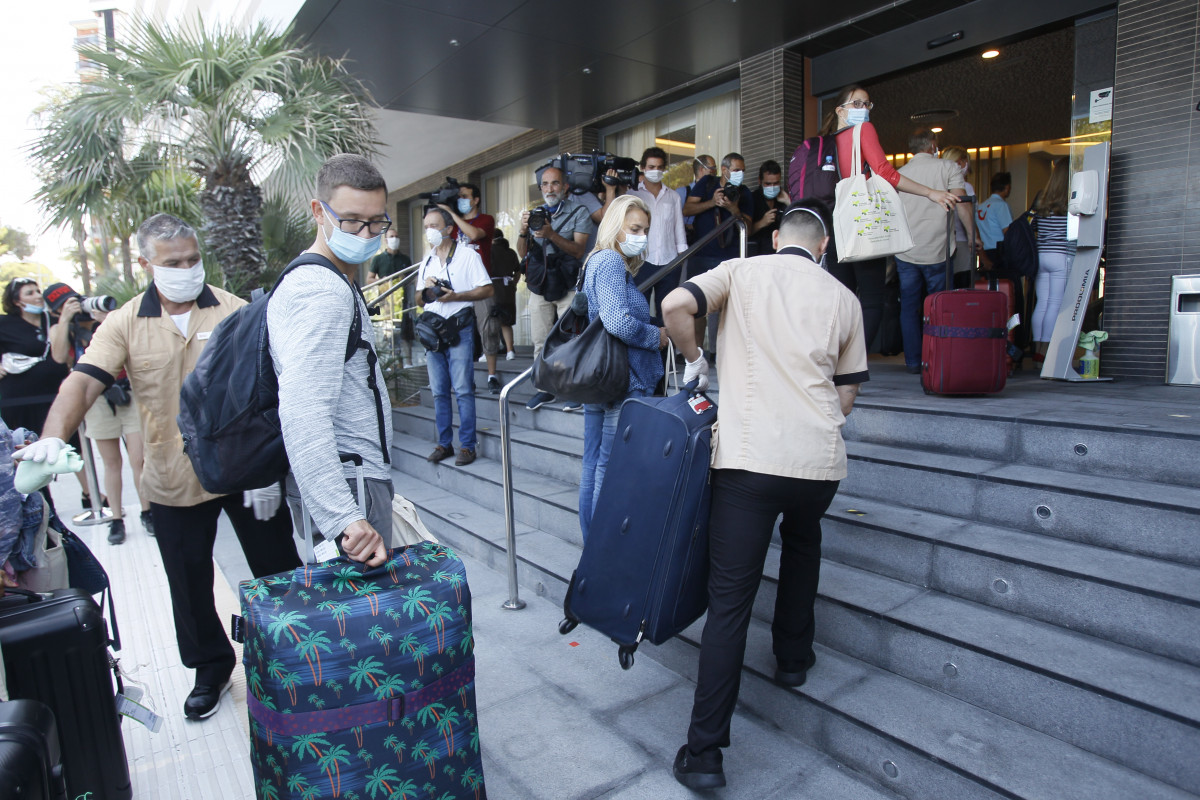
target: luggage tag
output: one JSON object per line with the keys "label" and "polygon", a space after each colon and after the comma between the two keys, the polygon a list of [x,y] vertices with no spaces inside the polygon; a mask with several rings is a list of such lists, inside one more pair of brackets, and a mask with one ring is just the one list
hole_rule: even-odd
{"label": "luggage tag", "polygon": [[[130,698],[128,694],[132,693],[133,687],[129,687],[125,693],[118,694],[116,698],[116,708],[118,713],[142,724],[152,732],[156,733],[162,728],[163,718],[144,705]],[[141,697],[141,691],[137,690],[137,695]]]}
{"label": "luggage tag", "polygon": [[698,394],[691,396],[688,400],[688,404],[696,415],[701,415],[713,408],[713,404],[711,400],[702,394]]}

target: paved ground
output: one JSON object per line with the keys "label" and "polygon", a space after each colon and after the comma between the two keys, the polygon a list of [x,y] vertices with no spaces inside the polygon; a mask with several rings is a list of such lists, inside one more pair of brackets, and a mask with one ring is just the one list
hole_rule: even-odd
{"label": "paved ground", "polygon": [[[544,599],[527,596],[528,608],[514,612],[500,609],[508,591],[505,576],[467,558],[475,619],[479,712],[488,795],[491,800],[565,800],[585,798],[667,800],[694,796],[673,780],[670,761],[684,739],[694,682],[654,661],[654,647],[642,647],[632,671],[620,670],[614,645],[604,637],[581,627],[565,638],[556,632],[562,610]],[[165,718],[157,734],[126,721],[124,732],[137,800],[236,800],[254,797],[249,759],[244,684],[239,669],[233,690],[216,715],[203,723],[187,723],[180,710],[193,676],[178,662],[166,585],[155,542],[143,533],[134,515],[126,544],[111,547],[106,541],[107,527],[76,528],[111,572],[124,647],[119,655],[130,682],[144,686],[151,705]],[[731,786],[717,796],[731,798],[853,800],[888,797],[743,707],[732,724],[734,744],[725,763]],[[219,606],[227,615],[237,607],[231,584],[248,574],[231,528],[223,516],[216,557],[221,570],[215,586]],[[79,510],[77,484],[60,481],[53,490],[65,519]],[[125,497],[127,509],[136,509],[131,479],[127,476]],[[754,691],[782,691],[758,680]]]}

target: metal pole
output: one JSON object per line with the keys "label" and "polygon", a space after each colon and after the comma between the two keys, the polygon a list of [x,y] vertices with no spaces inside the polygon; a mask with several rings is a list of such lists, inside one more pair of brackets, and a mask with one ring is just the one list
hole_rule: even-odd
{"label": "metal pole", "polygon": [[509,598],[501,607],[508,610],[518,610],[525,607],[526,603],[519,599],[518,592],[515,522],[512,479],[509,401],[509,395],[515,387],[531,377],[533,368],[531,366],[513,380],[505,385],[501,391],[499,403],[501,439],[501,453],[508,570]]}
{"label": "metal pole", "polygon": [[106,510],[101,503],[101,496],[94,464],[94,459],[90,439],[86,433],[86,426],[82,421],[79,430],[81,446],[81,453],[84,463],[85,476],[89,488],[91,511],[85,510],[71,519],[74,524],[87,526],[103,524],[112,520],[114,516],[110,510],[106,515]]}
{"label": "metal pole", "polygon": [[745,259],[748,253],[748,229],[745,223],[739,219],[736,222],[739,233],[740,258]]}

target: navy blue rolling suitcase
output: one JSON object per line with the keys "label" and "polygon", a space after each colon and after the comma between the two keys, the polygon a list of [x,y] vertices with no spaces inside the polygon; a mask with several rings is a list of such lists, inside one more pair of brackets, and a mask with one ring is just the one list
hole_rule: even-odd
{"label": "navy blue rolling suitcase", "polygon": [[667,398],[631,398],[623,404],[607,468],[590,526],[590,534],[564,600],[565,618],[558,629],[565,635],[582,622],[610,636],[619,646],[618,657],[623,668],[632,667],[634,652],[643,639],[660,645],[699,618],[707,608],[708,550],[707,530],[711,495],[709,472],[712,427],[717,418],[717,406],[703,394],[685,391]]}

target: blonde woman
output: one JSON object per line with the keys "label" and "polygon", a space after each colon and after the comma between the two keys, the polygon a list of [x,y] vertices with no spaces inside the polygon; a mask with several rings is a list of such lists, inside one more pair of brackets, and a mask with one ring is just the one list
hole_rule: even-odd
{"label": "blonde woman", "polygon": [[[642,199],[634,195],[624,195],[613,200],[599,225],[595,247],[586,260],[581,291],[586,296],[589,322],[599,317],[606,330],[628,345],[629,382],[626,398],[651,395],[664,372],[659,350],[667,345],[666,330],[652,324],[648,301],[637,288],[634,278],[642,265],[650,227],[650,210]],[[599,494],[616,429],[622,399],[609,404],[585,405],[584,449],[579,501],[580,528],[586,541],[595,500]]]}
{"label": "blonde woman", "polygon": [[[975,233],[966,229],[962,219],[956,215],[955,224],[956,249],[952,257],[954,273],[954,288],[959,289],[971,288],[974,282],[972,258],[973,254],[969,247],[969,234]],[[963,177],[966,196],[975,198],[975,188],[967,179],[970,169],[969,154],[965,148],[956,145],[940,149],[940,159],[956,162]],[[974,235],[975,247],[981,250],[982,246],[977,235]]]}
{"label": "blonde woman", "polygon": [[1043,360],[1062,302],[1068,276],[1075,256],[1076,242],[1067,239],[1067,206],[1069,191],[1069,166],[1064,156],[1053,163],[1050,177],[1035,206],[1039,268],[1035,279],[1036,305],[1032,318],[1034,343],[1036,348],[1035,361]]}

